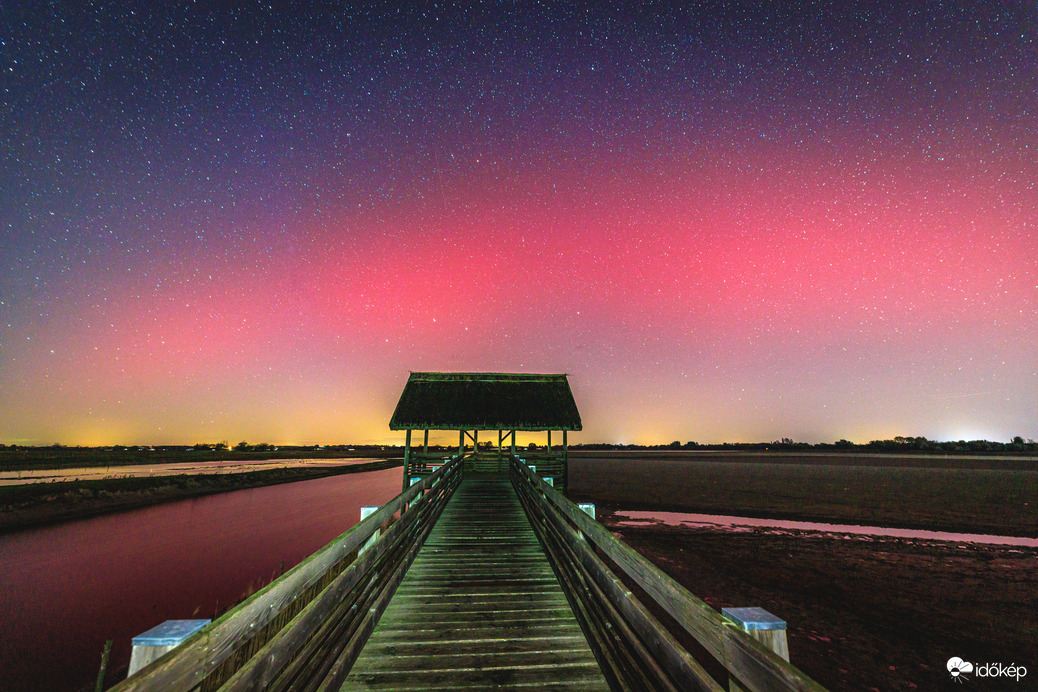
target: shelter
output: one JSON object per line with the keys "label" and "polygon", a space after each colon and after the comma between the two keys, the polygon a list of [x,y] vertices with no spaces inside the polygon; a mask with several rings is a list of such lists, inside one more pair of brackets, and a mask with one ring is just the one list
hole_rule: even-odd
{"label": "shelter", "polygon": [[[568,468],[568,432],[583,429],[566,374],[484,373],[455,373],[411,372],[390,422],[390,430],[406,430],[404,486],[433,472],[443,461],[443,455],[428,454],[429,430],[457,430],[459,434],[457,454],[466,457],[466,470],[497,471],[506,469],[505,444],[513,456],[517,453],[515,439],[516,431],[547,433],[546,451],[520,453],[528,464],[536,466],[539,475],[551,479],[556,487],[565,488]],[[479,449],[479,430],[499,432],[497,448],[489,452]],[[424,431],[422,452],[412,452],[411,439],[413,430]],[[562,450],[552,447],[552,431],[562,432]],[[472,455],[467,454],[468,440],[472,445]]]}

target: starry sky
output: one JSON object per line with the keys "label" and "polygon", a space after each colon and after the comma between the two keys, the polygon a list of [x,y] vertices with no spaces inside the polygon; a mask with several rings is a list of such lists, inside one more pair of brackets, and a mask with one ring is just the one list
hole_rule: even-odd
{"label": "starry sky", "polygon": [[13,2],[0,7],[0,440],[21,444],[193,443],[197,442],[374,443],[402,440],[387,424],[409,370],[568,372],[585,427],[570,442],[865,441],[902,435],[947,439],[1038,437],[1038,7],[1032,2],[712,2],[522,2],[229,3],[215,2]]}

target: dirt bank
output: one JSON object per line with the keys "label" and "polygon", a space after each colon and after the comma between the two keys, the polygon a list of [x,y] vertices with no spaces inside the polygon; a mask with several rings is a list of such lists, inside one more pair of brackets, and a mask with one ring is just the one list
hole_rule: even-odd
{"label": "dirt bank", "polygon": [[230,491],[320,478],[329,476],[378,470],[400,466],[402,459],[388,460],[340,467],[304,468],[282,468],[234,474],[179,475],[38,484],[0,487],[0,533],[142,507],[177,500]]}

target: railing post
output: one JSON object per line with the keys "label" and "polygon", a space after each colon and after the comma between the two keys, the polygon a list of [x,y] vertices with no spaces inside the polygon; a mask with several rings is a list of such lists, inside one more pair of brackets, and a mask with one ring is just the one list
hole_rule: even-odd
{"label": "railing post", "polygon": [[[380,529],[377,529],[358,550],[358,556],[362,554],[372,546],[378,539],[380,535]],[[380,506],[362,506],[360,512],[360,521],[362,521],[378,510]]]}
{"label": "railing post", "polygon": [[197,619],[193,620],[168,620],[145,632],[132,638],[132,650],[128,676],[131,676],[139,670],[175,648],[201,629],[212,622],[208,619]]}
{"label": "railing post", "polygon": [[566,492],[569,492],[570,487],[569,480],[568,453],[568,438],[567,431],[563,429],[563,485]]}
{"label": "railing post", "polygon": [[[769,612],[759,607],[740,607],[738,608],[722,608],[723,617],[760,642],[768,649],[786,661],[790,662],[786,632],[786,622]],[[729,692],[741,692],[744,688],[738,684],[734,678],[730,677],[729,682]]]}

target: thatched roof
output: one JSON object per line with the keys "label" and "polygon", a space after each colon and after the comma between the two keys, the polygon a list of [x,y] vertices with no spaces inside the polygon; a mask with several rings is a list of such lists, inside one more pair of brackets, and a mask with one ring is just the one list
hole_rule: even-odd
{"label": "thatched roof", "polygon": [[581,420],[565,374],[459,373],[421,373],[413,372],[408,379],[390,423],[391,430],[414,429],[451,430],[518,430],[523,431],[582,430]]}

